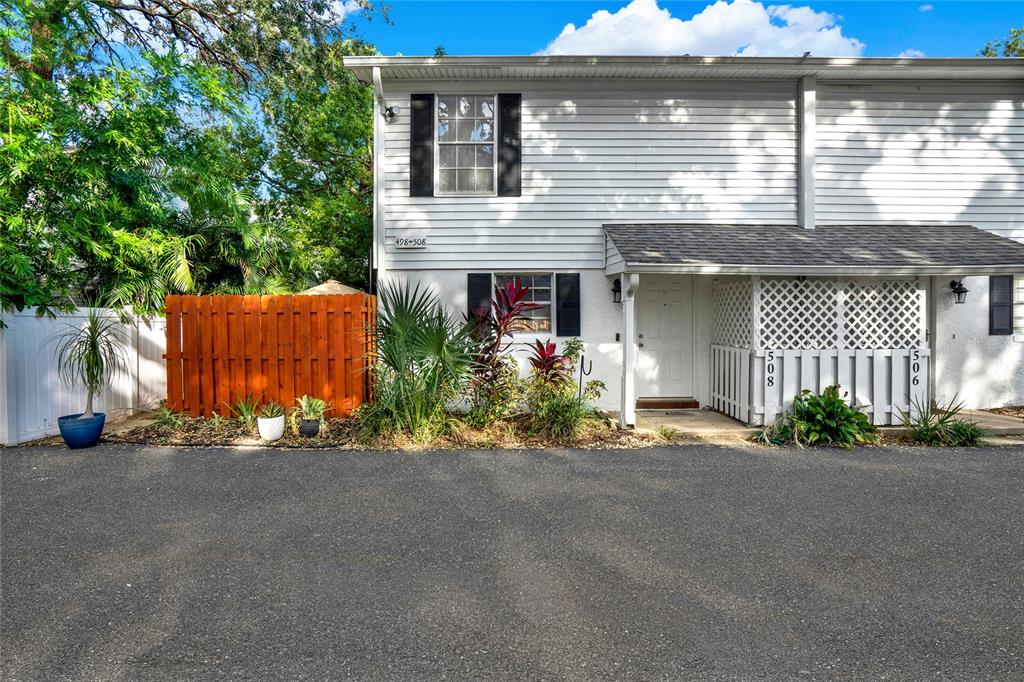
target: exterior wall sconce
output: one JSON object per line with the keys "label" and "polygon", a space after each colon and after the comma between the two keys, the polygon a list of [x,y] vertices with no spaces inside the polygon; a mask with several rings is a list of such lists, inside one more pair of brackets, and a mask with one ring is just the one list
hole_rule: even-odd
{"label": "exterior wall sconce", "polygon": [[386,121],[391,122],[395,119],[400,112],[400,107],[396,105],[392,106],[384,108],[384,117]]}
{"label": "exterior wall sconce", "polygon": [[955,297],[955,304],[961,304],[965,303],[966,296],[969,290],[963,285],[961,280],[954,280],[950,282],[950,287]]}
{"label": "exterior wall sconce", "polygon": [[621,280],[617,278],[613,280],[611,292],[612,291],[613,296],[613,303],[622,303],[622,291]]}

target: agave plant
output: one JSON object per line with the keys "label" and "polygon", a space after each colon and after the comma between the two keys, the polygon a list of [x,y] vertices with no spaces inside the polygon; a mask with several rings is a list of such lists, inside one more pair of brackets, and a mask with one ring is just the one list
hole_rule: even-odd
{"label": "agave plant", "polygon": [[120,328],[118,319],[105,315],[98,308],[88,308],[85,325],[80,328],[69,324],[69,330],[51,337],[46,341],[57,340],[57,371],[63,383],[70,389],[79,386],[85,387],[87,395],[85,408],[80,418],[94,418],[93,405],[95,396],[110,384],[115,373],[127,370],[127,360],[124,345],[126,341]]}
{"label": "agave plant", "polygon": [[428,440],[445,427],[448,404],[460,396],[470,381],[478,350],[471,323],[461,324],[452,319],[429,290],[402,284],[383,284],[378,293],[377,319],[372,331],[375,362],[373,366],[375,402],[360,412],[365,434],[372,435],[383,432],[404,431],[417,440]]}

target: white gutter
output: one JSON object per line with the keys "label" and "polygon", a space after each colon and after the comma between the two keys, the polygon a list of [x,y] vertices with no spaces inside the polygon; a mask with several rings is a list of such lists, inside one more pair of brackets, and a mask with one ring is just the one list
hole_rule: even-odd
{"label": "white gutter", "polygon": [[996,274],[1017,274],[1024,270],[1024,263],[979,265],[907,266],[881,267],[851,266],[754,265],[746,264],[679,264],[627,263],[617,271],[629,273],[670,274],[716,274],[828,276],[833,275],[887,276],[946,275],[966,276]]}
{"label": "white gutter", "polygon": [[[377,270],[378,279],[383,275],[385,265],[383,261],[385,230],[384,196],[385,192],[385,181],[383,169],[383,161],[386,149],[385,136],[383,128],[386,103],[384,96],[380,66],[374,66],[372,70],[375,95],[373,109],[373,208],[372,231],[372,267]],[[375,283],[370,283],[375,292]]]}

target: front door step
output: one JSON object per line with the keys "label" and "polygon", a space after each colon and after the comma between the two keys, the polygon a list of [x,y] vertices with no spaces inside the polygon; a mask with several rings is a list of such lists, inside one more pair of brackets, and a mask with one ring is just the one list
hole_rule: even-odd
{"label": "front door step", "polygon": [[636,409],[657,409],[661,410],[672,409],[698,409],[700,406],[698,401],[692,398],[639,398],[636,403]]}

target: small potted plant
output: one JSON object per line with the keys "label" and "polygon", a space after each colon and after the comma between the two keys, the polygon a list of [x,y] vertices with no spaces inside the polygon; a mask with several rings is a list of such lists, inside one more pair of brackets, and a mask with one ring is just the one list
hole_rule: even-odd
{"label": "small potted plant", "polygon": [[78,386],[86,389],[86,401],[83,413],[61,416],[58,420],[58,427],[65,444],[72,449],[92,447],[98,442],[105,423],[105,413],[94,413],[93,408],[94,397],[109,385],[115,373],[127,370],[123,336],[116,319],[105,315],[98,308],[88,308],[85,325],[79,328],[69,324],[70,329],[49,339],[57,341],[57,371],[63,383],[71,390]]}
{"label": "small potted plant", "polygon": [[271,442],[278,440],[283,436],[285,427],[285,417],[283,408],[275,402],[271,401],[261,407],[257,421],[258,431],[261,439]]}
{"label": "small potted plant", "polygon": [[298,400],[301,419],[299,426],[299,433],[308,437],[316,436],[319,432],[324,415],[328,408],[327,404],[324,400],[306,395],[304,395]]}

